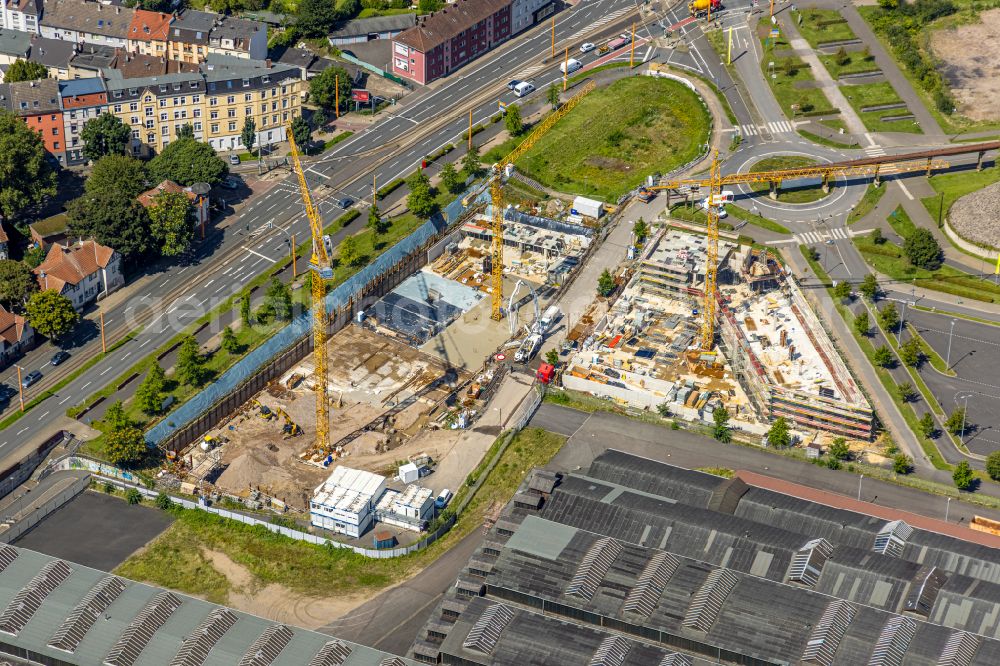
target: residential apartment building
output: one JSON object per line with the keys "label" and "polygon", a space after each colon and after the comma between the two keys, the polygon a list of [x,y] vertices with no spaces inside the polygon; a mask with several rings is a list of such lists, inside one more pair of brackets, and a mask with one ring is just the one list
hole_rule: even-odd
{"label": "residential apartment building", "polygon": [[61,105],[63,112],[65,147],[65,165],[76,165],[84,163],[86,159],[82,152],[83,144],[81,133],[86,122],[108,111],[107,94],[102,78],[88,78],[62,82],[58,84]]}
{"label": "residential apartment building", "polygon": [[242,127],[247,117],[253,118],[257,129],[257,145],[266,145],[286,140],[286,124],[301,113],[301,102],[307,86],[299,68],[292,66],[282,65],[266,69],[253,69],[221,68],[206,73],[207,93],[205,140],[217,150],[234,150],[240,146]]}
{"label": "residential apartment building", "polygon": [[191,123],[195,130],[195,138],[203,139],[203,116],[205,105],[205,80],[201,73],[180,73],[128,79],[121,78],[117,70],[112,70],[105,82],[110,112],[132,128],[132,150],[134,154],[142,155],[161,150],[176,138],[178,130],[187,123]]}
{"label": "residential apartment building", "polygon": [[62,40],[42,37],[34,34],[31,39],[28,60],[44,65],[48,71],[49,78],[64,80],[71,78],[70,69],[70,63],[79,48],[79,44]]}
{"label": "residential apartment building", "polygon": [[59,100],[58,82],[53,79],[43,79],[35,81],[0,84],[0,104],[24,120],[27,125],[41,135],[46,151],[61,163],[65,160],[63,155],[65,147],[63,116]]}
{"label": "residential apartment building", "polygon": [[33,347],[35,342],[35,333],[24,317],[9,312],[0,304],[0,368],[4,368]]}
{"label": "residential apartment building", "polygon": [[54,244],[41,264],[34,271],[41,290],[51,289],[70,299],[75,309],[79,312],[87,305],[106,296],[124,285],[124,277],[121,271],[121,258],[118,252],[91,239],[70,245]]}
{"label": "residential apartment building", "polygon": [[9,65],[18,60],[23,60],[27,59],[30,49],[30,35],[21,31],[6,29],[0,29],[0,65]]}
{"label": "residential apartment building", "polygon": [[37,0],[0,0],[0,28],[21,31],[38,35],[40,29],[41,3]]}
{"label": "residential apartment building", "polygon": [[425,84],[448,74],[487,52],[511,36],[511,0],[458,0],[439,11],[418,18],[417,25],[393,37],[392,72],[421,84]]}
{"label": "residential apartment building", "polygon": [[426,84],[452,72],[482,55],[521,31],[553,14],[556,8],[555,0],[456,0],[439,11],[417,18],[417,24],[393,37],[391,72],[422,84]]}
{"label": "residential apartment building", "polygon": [[127,46],[129,52],[142,54],[149,56],[166,57],[170,24],[174,17],[170,14],[137,9],[129,26]]}
{"label": "residential apartment building", "polygon": [[44,0],[40,32],[43,37],[66,40],[72,42],[101,44],[121,48],[127,48],[129,29],[136,10],[116,5],[108,5],[92,0]]}
{"label": "residential apartment building", "polygon": [[266,25],[259,22],[221,15],[216,15],[215,24],[209,34],[208,53],[232,56],[241,58],[263,60],[267,58],[267,32]]}
{"label": "residential apartment building", "polygon": [[210,13],[193,10],[185,10],[173,20],[170,26],[167,46],[169,59],[192,63],[201,63],[207,58],[208,50],[209,34],[215,24],[216,15]]}

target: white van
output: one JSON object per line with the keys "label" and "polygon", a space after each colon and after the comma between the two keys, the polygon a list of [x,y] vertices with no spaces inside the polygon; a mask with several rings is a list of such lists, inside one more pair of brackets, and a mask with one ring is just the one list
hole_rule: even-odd
{"label": "white van", "polygon": [[520,98],[525,96],[529,94],[535,90],[535,87],[531,83],[527,82],[521,82],[515,86],[514,91],[516,95]]}
{"label": "white van", "polygon": [[452,497],[452,492],[448,489],[443,489],[440,493],[435,500],[435,506],[439,511],[444,509],[448,504]]}
{"label": "white van", "polygon": [[566,74],[574,72],[582,68],[582,63],[575,59],[570,58],[566,61],[560,64],[560,73]]}

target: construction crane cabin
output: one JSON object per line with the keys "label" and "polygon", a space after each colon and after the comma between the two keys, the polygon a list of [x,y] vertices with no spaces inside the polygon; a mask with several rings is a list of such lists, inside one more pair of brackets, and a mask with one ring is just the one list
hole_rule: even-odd
{"label": "construction crane cabin", "polygon": [[328,408],[327,353],[328,319],[325,306],[326,286],[325,281],[333,277],[330,257],[323,241],[323,226],[318,210],[312,200],[301,164],[290,122],[287,127],[287,133],[293,165],[298,178],[301,195],[310,227],[312,243],[311,269],[312,325],[314,348],[315,374],[316,449],[329,454],[330,448]]}

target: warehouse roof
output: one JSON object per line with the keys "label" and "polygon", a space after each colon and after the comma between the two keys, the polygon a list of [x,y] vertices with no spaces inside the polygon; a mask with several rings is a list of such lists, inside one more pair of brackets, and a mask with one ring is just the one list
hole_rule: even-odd
{"label": "warehouse roof", "polygon": [[[311,631],[280,624],[180,594],[169,592],[35,552],[0,544],[0,644],[16,647],[19,653],[36,661],[47,660],[90,666],[107,663],[155,666],[179,663],[213,666],[233,666],[246,656],[261,653],[253,664],[306,664],[323,651],[336,650],[349,655],[342,663],[346,666],[377,666],[392,655]],[[189,661],[173,661],[184,654]],[[414,662],[400,661],[407,666]]]}

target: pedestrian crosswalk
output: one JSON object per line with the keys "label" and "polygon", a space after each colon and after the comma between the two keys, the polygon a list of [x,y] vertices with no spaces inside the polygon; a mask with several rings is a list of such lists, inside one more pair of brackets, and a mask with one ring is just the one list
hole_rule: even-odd
{"label": "pedestrian crosswalk", "polygon": [[869,157],[877,157],[884,156],[888,153],[880,146],[871,146],[864,149],[865,154]]}
{"label": "pedestrian crosswalk", "polygon": [[545,65],[541,63],[527,67],[526,69],[522,70],[513,77],[518,80],[526,80],[539,71],[544,69]]}
{"label": "pedestrian crosswalk", "polygon": [[850,232],[845,228],[840,227],[829,229],[829,234],[816,231],[805,232],[793,235],[798,244],[815,244],[824,242],[829,239],[838,240],[850,238]]}
{"label": "pedestrian crosswalk", "polygon": [[602,26],[607,24],[630,12],[635,10],[635,6],[627,6],[619,9],[606,15],[594,22],[589,24],[569,37],[569,41],[574,41],[586,34],[594,32]]}
{"label": "pedestrian crosswalk", "polygon": [[739,127],[740,131],[743,136],[756,136],[767,132],[771,134],[794,134],[794,127],[790,121],[773,121],[761,126],[750,124],[741,124]]}

